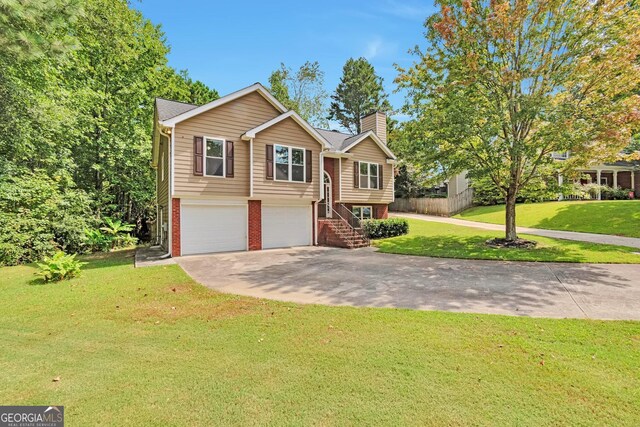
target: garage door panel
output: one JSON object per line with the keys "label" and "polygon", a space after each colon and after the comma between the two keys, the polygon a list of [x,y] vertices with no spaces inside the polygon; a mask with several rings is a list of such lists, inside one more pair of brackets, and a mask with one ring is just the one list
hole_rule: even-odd
{"label": "garage door panel", "polygon": [[183,205],[181,213],[181,247],[183,255],[217,252],[246,250],[247,209],[244,205]]}
{"label": "garage door panel", "polygon": [[264,249],[273,248],[311,245],[312,221],[312,211],[310,206],[267,206],[262,206],[262,246]]}

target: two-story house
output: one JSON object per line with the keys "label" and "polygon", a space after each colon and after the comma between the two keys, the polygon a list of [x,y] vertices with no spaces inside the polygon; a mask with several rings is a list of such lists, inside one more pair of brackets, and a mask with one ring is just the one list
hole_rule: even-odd
{"label": "two-story house", "polygon": [[201,106],[162,99],[156,99],[152,163],[157,172],[157,220],[153,231],[155,240],[173,256],[217,252],[261,249],[323,244],[353,247],[367,243],[359,231],[359,221],[372,218],[385,218],[394,196],[394,156],[386,144],[386,116],[379,112],[362,118],[362,134],[351,135],[314,128],[293,111],[289,111],[260,84],[255,84]]}

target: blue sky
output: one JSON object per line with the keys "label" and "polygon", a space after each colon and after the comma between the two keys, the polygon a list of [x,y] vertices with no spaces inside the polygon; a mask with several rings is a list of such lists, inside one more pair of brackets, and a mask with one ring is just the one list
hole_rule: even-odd
{"label": "blue sky", "polygon": [[144,0],[132,4],[155,24],[161,24],[171,47],[170,65],[177,69],[188,69],[191,76],[218,90],[223,95],[256,82],[267,84],[268,75],[283,62],[287,65],[296,68],[307,60],[317,60],[325,74],[325,87],[330,94],[338,83],[345,61],[350,57],[366,57],[374,66],[378,75],[384,78],[384,84],[394,108],[399,108],[403,101],[403,94],[393,94],[396,73],[393,63],[408,67],[414,60],[407,51],[417,44],[424,45],[423,22],[435,9],[432,3],[412,0],[329,1],[262,1]]}

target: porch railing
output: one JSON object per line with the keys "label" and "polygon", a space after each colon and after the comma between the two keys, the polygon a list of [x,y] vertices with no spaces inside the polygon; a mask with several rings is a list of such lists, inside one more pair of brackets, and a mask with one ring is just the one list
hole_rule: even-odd
{"label": "porch railing", "polygon": [[[371,241],[366,235],[362,227],[362,221],[349,209],[343,203],[336,203],[331,208],[332,214],[332,218],[342,220],[342,222],[349,226],[352,233],[362,238],[367,244]],[[326,218],[327,207],[326,203],[322,202],[318,204],[318,218]]]}

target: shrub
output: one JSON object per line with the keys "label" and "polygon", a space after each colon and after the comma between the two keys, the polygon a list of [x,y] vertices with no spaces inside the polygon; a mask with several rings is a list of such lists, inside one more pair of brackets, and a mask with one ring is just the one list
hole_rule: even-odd
{"label": "shrub", "polygon": [[626,200],[630,199],[629,193],[633,190],[620,188],[616,189],[603,185],[599,185],[595,183],[591,183],[587,184],[575,184],[569,193],[565,193],[565,197],[568,194],[578,196],[587,199],[589,198],[594,199],[598,199],[598,192],[601,192],[601,199],[606,200]]}
{"label": "shrub", "polygon": [[406,219],[398,218],[388,218],[390,219],[377,220],[373,219],[364,221],[362,227],[366,236],[372,239],[375,239],[391,237],[407,234],[409,227],[408,221]]}
{"label": "shrub", "polygon": [[35,274],[42,277],[45,282],[66,280],[77,276],[80,272],[82,266],[86,264],[75,259],[76,255],[68,255],[61,251],[57,251],[52,257],[45,257],[42,263],[36,263],[41,270]]}
{"label": "shrub", "polygon": [[49,176],[43,171],[12,168],[0,169],[0,266],[32,262],[53,254],[58,249],[68,252],[81,252],[84,248],[85,237],[83,230],[93,227],[95,223],[90,208],[90,201],[86,193],[73,187],[62,178]]}
{"label": "shrub", "polygon": [[[540,202],[551,200],[556,200],[563,189],[557,182],[556,178],[552,177],[537,177],[533,179],[524,187],[520,189],[517,200],[518,203]],[[492,205],[501,204],[505,202],[504,196],[489,177],[484,177],[473,181],[472,186],[474,190],[473,200],[475,205]]]}
{"label": "shrub", "polygon": [[137,238],[128,234],[123,234],[125,235],[120,235],[114,238],[113,248],[124,248],[134,246],[137,244],[138,240]]}
{"label": "shrub", "polygon": [[85,230],[86,243],[87,247],[90,252],[94,252],[98,251],[107,252],[110,250],[113,245],[113,237],[108,235],[103,234],[100,230]]}

